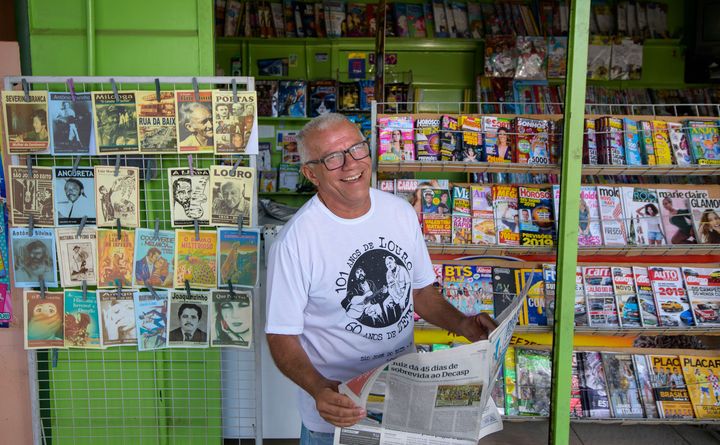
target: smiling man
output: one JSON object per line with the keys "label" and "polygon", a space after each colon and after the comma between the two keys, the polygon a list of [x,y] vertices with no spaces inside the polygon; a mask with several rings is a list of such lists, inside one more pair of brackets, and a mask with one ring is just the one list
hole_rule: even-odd
{"label": "smiling man", "polygon": [[[303,174],[318,188],[317,194],[304,205],[284,227],[270,250],[268,270],[268,309],[266,331],[271,352],[278,368],[301,388],[299,402],[302,421],[301,444],[331,444],[334,426],[350,426],[361,420],[367,413],[337,391],[339,382],[381,365],[407,352],[413,352],[413,312],[417,312],[427,321],[473,340],[485,338],[495,325],[486,314],[468,318],[445,301],[433,285],[435,277],[414,209],[405,200],[370,188],[371,172],[370,148],[357,127],[340,114],[330,113],[311,120],[297,136]],[[374,302],[378,311],[358,311],[358,305],[367,303],[358,294],[365,280],[372,282],[374,289],[367,286],[368,304]]]}

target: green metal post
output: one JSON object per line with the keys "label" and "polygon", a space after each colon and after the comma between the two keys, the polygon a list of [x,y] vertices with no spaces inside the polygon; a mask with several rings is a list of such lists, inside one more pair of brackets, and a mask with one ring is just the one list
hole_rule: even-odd
{"label": "green metal post", "polygon": [[87,44],[87,76],[95,76],[95,32],[93,0],[86,0],[86,30]]}
{"label": "green metal post", "polygon": [[573,349],[575,282],[577,259],[577,245],[579,214],[579,192],[581,176],[585,97],[586,93],[586,75],[590,5],[590,0],[576,0],[571,3],[567,69],[566,92],[564,120],[564,138],[561,177],[561,187],[557,263],[557,280],[552,372],[552,409],[550,423],[550,444],[557,445],[569,443],[570,421],[570,405],[572,370],[571,362]]}

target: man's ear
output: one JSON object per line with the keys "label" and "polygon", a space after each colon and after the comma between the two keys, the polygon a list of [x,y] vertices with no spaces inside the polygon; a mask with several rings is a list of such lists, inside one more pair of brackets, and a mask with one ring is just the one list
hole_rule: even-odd
{"label": "man's ear", "polygon": [[302,164],[301,170],[302,174],[312,183],[317,187],[319,183],[319,181],[317,177],[314,173],[313,171],[308,164],[304,164],[303,166]]}

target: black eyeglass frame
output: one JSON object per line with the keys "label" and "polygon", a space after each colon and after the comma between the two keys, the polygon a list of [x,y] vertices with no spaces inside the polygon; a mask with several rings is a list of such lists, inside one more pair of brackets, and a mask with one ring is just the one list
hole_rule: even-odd
{"label": "black eyeglass frame", "polygon": [[[346,155],[350,155],[355,161],[358,161],[370,157],[371,153],[369,144],[367,140],[363,140],[350,146],[347,149],[333,152],[319,159],[307,161],[304,163],[305,165],[312,164],[322,164],[329,171],[337,170],[341,168],[345,165],[346,159]],[[333,168],[329,168],[325,161],[329,158],[337,155],[342,153],[342,163],[337,167]],[[353,152],[364,144],[367,150],[367,155],[360,157],[356,157]]]}

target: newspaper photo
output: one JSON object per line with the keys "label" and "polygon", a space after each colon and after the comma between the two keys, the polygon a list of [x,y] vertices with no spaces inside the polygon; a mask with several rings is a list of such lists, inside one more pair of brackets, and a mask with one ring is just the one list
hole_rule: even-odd
{"label": "newspaper photo", "polygon": [[93,286],[97,284],[97,267],[96,263],[97,255],[97,229],[94,227],[85,227],[79,237],[76,228],[59,228],[55,230],[60,270],[61,283],[63,287],[81,287],[84,280],[88,286]]}
{"label": "newspaper photo", "polygon": [[252,346],[252,298],[249,290],[235,290],[231,291],[212,290],[211,342],[211,346],[233,347],[247,349]]}
{"label": "newspaper photo", "polygon": [[97,154],[113,154],[134,153],[138,152],[137,112],[136,107],[136,92],[119,92],[117,101],[113,92],[93,92],[94,123],[96,136]]}
{"label": "newspaper photo", "polygon": [[243,221],[243,227],[251,227],[255,225],[252,215],[254,189],[256,181],[255,169],[248,167],[238,167],[234,169],[230,166],[211,166],[211,191],[212,207],[210,224],[214,226],[238,226],[238,217],[242,215]]}
{"label": "newspaper photo", "polygon": [[171,205],[172,227],[194,226],[195,219],[199,225],[210,225],[210,169],[193,169],[191,174],[190,168],[168,168],[169,188],[172,200]]}
{"label": "newspaper photo", "polygon": [[214,133],[215,153],[222,154],[234,153],[241,154],[258,154],[257,101],[256,91],[239,92],[235,95],[229,91],[213,91]]}
{"label": "newspaper photo", "polygon": [[26,349],[64,348],[64,333],[63,318],[64,312],[64,292],[46,292],[43,297],[39,291],[25,290],[24,299],[25,308],[24,315],[24,324],[25,337],[24,345]]}
{"label": "newspaper photo", "polygon": [[178,147],[180,152],[213,152],[214,148],[214,130],[212,112],[212,91],[206,90],[199,90],[197,99],[194,91],[175,91],[177,104],[177,109],[176,114]]}
{"label": "newspaper photo", "polygon": [[74,172],[72,168],[60,167],[53,167],[53,181],[55,204],[55,221],[57,226],[68,225],[79,225],[85,216],[87,225],[96,225],[96,220],[94,168],[77,168]]}
{"label": "newspaper photo", "polygon": [[11,208],[11,224],[15,226],[29,225],[29,217],[32,216],[34,226],[45,226],[52,227],[54,223],[54,209],[52,179],[52,167],[32,167],[32,178],[26,166],[9,166],[10,179],[9,196]]}
{"label": "newspaper photo", "polygon": [[139,227],[139,169],[135,167],[120,167],[116,176],[114,166],[95,166],[95,197],[97,212],[97,227],[116,227],[118,218],[122,227]]}
{"label": "newspaper photo", "polygon": [[47,91],[31,91],[29,95],[29,101],[25,100],[24,91],[2,91],[2,102],[4,106],[5,128],[8,144],[8,150],[10,154],[47,151],[49,144],[49,135],[47,123],[48,112],[47,107]]}
{"label": "newspaper photo", "polygon": [[139,149],[141,153],[177,153],[177,142],[175,96],[171,91],[160,92],[160,100],[158,100],[157,93],[153,91],[137,91],[137,125],[139,137]]}
{"label": "newspaper photo", "polygon": [[76,93],[73,98],[72,93],[60,92],[50,92],[48,108],[50,136],[52,152],[57,155],[95,154],[95,138],[92,115],[92,93]]}
{"label": "newspaper photo", "polygon": [[169,347],[208,347],[208,335],[209,303],[210,291],[190,291],[189,295],[185,290],[170,291],[169,328]]}
{"label": "newspaper photo", "polygon": [[118,293],[117,290],[97,290],[100,308],[100,314],[102,321],[102,341],[103,347],[127,345],[137,345],[137,335],[133,295],[135,291],[123,290]]}
{"label": "newspaper photo", "polygon": [[488,339],[449,349],[425,353],[410,353],[339,385],[340,393],[347,395],[355,404],[367,410],[367,418],[350,428],[335,428],[334,445],[427,444],[445,443],[461,445],[476,444],[482,437],[502,429],[502,422],[491,395],[529,288],[528,284],[496,320],[498,326],[490,335]]}
{"label": "newspaper photo", "polygon": [[31,235],[28,228],[10,228],[10,240],[13,256],[14,285],[19,288],[28,287],[40,287],[40,278],[44,279],[46,287],[58,287],[56,275],[57,266],[54,234],[52,229],[34,229]]}

